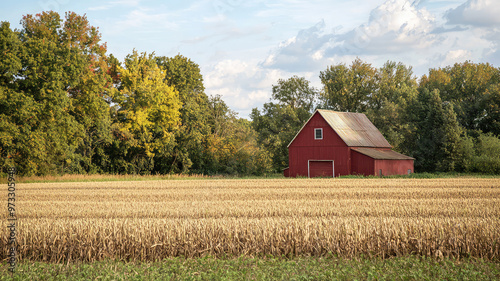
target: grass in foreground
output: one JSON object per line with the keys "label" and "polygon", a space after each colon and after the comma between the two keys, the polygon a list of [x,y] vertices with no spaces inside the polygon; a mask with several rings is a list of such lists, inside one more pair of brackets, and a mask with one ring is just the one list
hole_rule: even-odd
{"label": "grass in foreground", "polygon": [[294,259],[256,258],[220,259],[207,258],[191,259],[175,258],[153,263],[128,263],[112,261],[88,263],[66,264],[35,263],[25,262],[19,265],[15,274],[11,276],[5,263],[0,266],[0,280],[150,280],[357,280],[489,280],[498,280],[500,276],[500,264],[476,259],[460,260],[446,259],[439,261],[433,259],[414,256],[388,259],[360,259],[350,260],[334,258],[298,258]]}

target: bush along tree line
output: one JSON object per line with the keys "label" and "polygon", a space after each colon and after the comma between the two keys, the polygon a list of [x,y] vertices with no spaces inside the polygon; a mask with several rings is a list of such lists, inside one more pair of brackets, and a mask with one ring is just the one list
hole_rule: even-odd
{"label": "bush along tree line", "polygon": [[289,164],[287,146],[316,108],[365,113],[396,150],[416,158],[415,169],[421,172],[452,171],[465,172],[500,173],[500,70],[490,65],[466,62],[449,67],[432,69],[418,80],[411,68],[401,63],[388,62],[379,70],[357,58],[351,65],[337,64],[319,73],[323,88],[315,90],[305,78],[294,76],[288,79],[280,79],[272,88],[272,99],[260,109],[253,108],[250,121],[238,117],[219,96],[207,96],[204,91],[203,80],[198,64],[183,56],[167,57],[133,51],[121,62],[107,51],[98,29],[90,25],[86,17],[70,12],[63,18],[55,11],[22,17],[20,30],[12,30],[8,22],[0,22],[0,168],[5,172],[7,167],[15,164],[22,175],[106,173],[153,174],[179,173],[257,175],[279,172]]}

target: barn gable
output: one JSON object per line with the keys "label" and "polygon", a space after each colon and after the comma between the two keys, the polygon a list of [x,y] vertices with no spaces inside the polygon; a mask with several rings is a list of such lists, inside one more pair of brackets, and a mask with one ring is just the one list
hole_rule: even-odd
{"label": "barn gable", "polygon": [[339,112],[328,110],[324,110],[318,109],[302,127],[287,147],[290,147],[308,124],[318,113],[321,116],[329,126],[343,141],[348,147],[369,147],[390,148],[392,147],[378,130],[365,115],[361,113]]}
{"label": "barn gable", "polygon": [[[319,114],[313,114],[306,123],[302,127],[288,146],[289,148],[292,144],[295,146],[348,146],[331,127],[327,121]],[[315,130],[320,128],[322,134],[321,139],[315,139]]]}

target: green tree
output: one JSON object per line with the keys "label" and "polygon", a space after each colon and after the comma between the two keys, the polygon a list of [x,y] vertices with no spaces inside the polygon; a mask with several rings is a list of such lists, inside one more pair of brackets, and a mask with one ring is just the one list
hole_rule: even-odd
{"label": "green tree", "polygon": [[380,131],[396,151],[406,152],[403,142],[409,132],[409,125],[405,117],[405,113],[409,104],[416,98],[418,91],[416,78],[413,74],[411,67],[408,67],[401,63],[397,63],[388,61],[382,68],[378,69],[375,76],[376,80],[376,86],[368,102],[368,108],[366,111],[367,116]]}
{"label": "green tree", "polygon": [[313,109],[316,97],[316,91],[311,85],[310,87],[310,82],[303,77],[294,76],[286,80],[280,78],[277,85],[273,85],[272,90],[272,98],[277,101],[281,105],[285,105],[289,106],[292,110],[299,110],[309,112],[311,112]]}
{"label": "green tree", "polygon": [[[431,69],[428,76],[423,76],[420,83],[420,87],[423,87],[431,91],[438,89],[443,100],[452,103],[460,125],[470,132],[476,130],[481,130],[485,132],[489,132],[494,128],[488,127],[488,123],[481,122],[486,119],[493,119],[494,114],[489,116],[486,114],[491,114],[485,107],[487,105],[485,101],[491,98],[490,90],[500,83],[500,71],[487,63],[476,64],[469,61],[462,63],[456,63],[455,65],[437,69]],[[493,132],[499,136],[500,131]]]}
{"label": "green tree", "polygon": [[317,93],[315,89],[309,85],[309,81],[304,78],[294,76],[286,80],[280,79],[277,85],[273,86],[273,90],[272,97],[277,103],[271,102],[264,104],[262,112],[255,108],[251,112],[252,125],[258,135],[257,139],[259,146],[263,148],[273,160],[273,168],[277,173],[288,166],[288,145],[301,127],[310,117],[313,112]]}
{"label": "green tree", "polygon": [[[17,148],[14,141],[20,137],[20,133],[17,124],[19,120],[15,120],[19,115],[20,105],[29,103],[23,103],[24,97],[19,101],[15,101],[19,95],[16,91],[15,76],[22,67],[21,61],[19,56],[21,44],[18,38],[18,34],[10,29],[10,24],[7,22],[0,22],[0,54],[3,54],[0,57],[0,162],[0,167],[3,168],[14,164],[14,159],[11,159],[16,155]],[[23,110],[22,113],[27,112]]]}
{"label": "green tree", "polygon": [[481,133],[478,137],[475,147],[475,154],[473,158],[471,170],[475,172],[485,173],[492,174],[500,174],[500,139],[491,133],[485,134]]}
{"label": "green tree", "polygon": [[209,111],[208,97],[204,92],[203,78],[199,66],[188,58],[177,54],[174,58],[162,57],[156,57],[157,64],[165,70],[165,80],[168,85],[175,88],[179,93],[179,98],[182,104],[180,111],[180,116],[181,124],[175,135],[176,144],[174,150],[172,161],[166,161],[164,165],[160,168],[159,172],[186,172],[191,169],[197,172],[203,172],[207,156],[204,154],[208,136],[210,135],[210,127],[208,123]]}
{"label": "green tree", "polygon": [[500,137],[500,83],[490,86],[485,92],[480,103],[480,107],[481,111],[480,116],[477,120],[479,129],[485,132],[488,132]]}
{"label": "green tree", "polygon": [[15,76],[18,74],[22,67],[22,63],[20,57],[21,47],[21,42],[18,38],[18,33],[11,30],[9,22],[0,22],[0,53],[2,54],[0,57],[0,84],[4,87],[11,87],[15,85]]}
{"label": "green tree", "polygon": [[376,85],[372,91],[373,91],[369,99],[369,108],[377,110],[381,108],[384,102],[388,102],[398,104],[404,106],[417,95],[417,79],[412,70],[412,67],[399,63],[388,61],[381,68],[377,70],[375,75]]}
{"label": "green tree", "polygon": [[[101,170],[102,160],[106,158],[104,147],[111,142],[109,104],[110,98],[109,94],[113,86],[108,67],[108,59],[106,55],[106,45],[100,42],[101,36],[95,27],[91,26],[85,16],[80,16],[74,13],[67,13],[65,22],[60,35],[62,42],[68,49],[68,56],[72,64],[70,77],[75,77],[75,81],[68,84],[67,90],[72,102],[72,108],[71,113],[79,124],[83,125],[83,138],[77,150],[81,158],[81,164],[83,171],[93,173]],[[101,163],[94,163],[95,159]]]}
{"label": "green tree", "polygon": [[[81,144],[83,136],[83,126],[77,122],[71,112],[73,106],[67,90],[73,86],[78,78],[74,70],[78,68],[78,63],[71,59],[71,48],[64,40],[64,28],[67,21],[63,21],[56,12],[45,12],[35,16],[29,15],[24,17],[21,23],[23,27],[18,36],[20,44],[17,54],[22,66],[16,73],[12,73],[10,80],[15,86],[15,96],[11,99],[16,102],[15,106],[28,112],[19,114],[15,113],[10,115],[14,121],[10,126],[16,126],[20,135],[14,136],[13,143],[16,143],[14,161],[19,167],[22,174],[68,173],[74,171],[79,165],[79,155],[74,151]],[[18,119],[21,115],[28,120]],[[14,92],[7,91],[8,96]]]}
{"label": "green tree", "polygon": [[426,89],[421,89],[415,102],[409,106],[408,118],[413,128],[413,137],[406,140],[411,155],[416,158],[415,167],[416,171],[426,171],[430,172],[439,171],[449,171],[466,170],[470,156],[470,142],[462,129],[459,125],[451,104],[447,102],[442,101],[437,90],[430,92]]}
{"label": "green tree", "polygon": [[271,159],[266,151],[260,148],[257,143],[255,131],[248,120],[238,118],[236,113],[229,108],[220,96],[209,97],[209,105],[210,109],[209,122],[212,129],[207,141],[206,149],[208,156],[206,163],[206,172],[211,173],[238,174],[248,174],[261,175],[271,172],[272,168]]}
{"label": "green tree", "polygon": [[412,68],[400,63],[388,61],[379,70],[357,58],[349,67],[343,64],[328,67],[327,70],[320,72],[320,78],[324,87],[320,95],[320,104],[322,108],[342,111],[366,113],[368,117],[394,147],[398,151],[404,152],[403,140],[408,133],[409,128],[408,123],[404,118],[407,106],[417,96],[417,80],[413,73]]}
{"label": "green tree", "polygon": [[337,65],[328,67],[325,71],[320,71],[320,78],[323,85],[323,89],[320,94],[320,106],[325,109],[329,109],[346,112],[365,112],[368,108],[371,96],[375,92],[376,86],[376,78],[375,80],[376,69],[358,58],[348,67],[344,64]]}
{"label": "green tree", "polygon": [[124,67],[117,66],[120,77],[120,85],[117,91],[112,95],[114,101],[118,106],[114,115],[115,123],[112,128],[115,138],[112,150],[115,154],[113,158],[112,171],[116,172],[139,173],[150,173],[155,167],[154,159],[170,158],[175,144],[175,132],[178,128],[180,120],[179,115],[181,104],[177,91],[166,83],[164,71],[157,65],[153,55],[141,54],[134,50],[132,54],[128,55],[125,60]]}
{"label": "green tree", "polygon": [[10,139],[15,146],[9,147],[13,155],[10,159],[18,165],[22,174],[37,174],[83,172],[95,172],[98,167],[91,162],[100,145],[109,140],[109,106],[106,102],[106,92],[110,87],[110,80],[106,70],[105,45],[100,43],[100,35],[95,27],[90,26],[85,16],[80,16],[73,13],[67,13],[64,20],[55,12],[44,12],[36,15],[26,15],[21,22],[23,28],[17,33],[9,31],[8,25],[2,24],[3,57],[0,68],[2,84],[10,89],[2,92],[9,100],[9,106],[18,109],[14,112],[4,111],[4,120],[10,117]]}

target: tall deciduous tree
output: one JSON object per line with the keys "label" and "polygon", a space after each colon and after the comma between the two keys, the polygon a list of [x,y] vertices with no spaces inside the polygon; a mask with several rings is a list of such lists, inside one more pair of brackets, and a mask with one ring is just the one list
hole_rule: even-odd
{"label": "tall deciduous tree", "polygon": [[369,108],[376,110],[383,107],[383,103],[388,102],[398,104],[405,106],[411,100],[416,97],[417,91],[417,79],[413,72],[412,67],[399,63],[388,61],[379,69],[377,69],[375,74],[376,84],[372,91],[373,91],[369,98]]}
{"label": "tall deciduous tree", "polygon": [[413,74],[411,67],[408,67],[401,63],[397,63],[389,61],[376,71],[376,85],[371,96],[369,97],[368,106],[366,113],[368,117],[397,151],[406,152],[406,147],[402,145],[405,138],[409,131],[409,126],[407,120],[405,120],[405,114],[408,104],[414,101],[417,95],[417,83],[416,78]]}
{"label": "tall deciduous tree", "polygon": [[[84,136],[83,127],[71,113],[73,106],[69,93],[69,89],[74,86],[79,78],[79,72],[84,66],[72,55],[82,51],[78,48],[72,49],[67,39],[66,32],[77,27],[71,26],[68,14],[64,22],[56,12],[45,12],[40,14],[25,16],[21,22],[23,27],[18,36],[21,43],[18,54],[22,67],[10,78],[11,82],[16,84],[17,97],[13,100],[29,105],[30,118],[24,122],[14,124],[34,141],[22,142],[22,147],[16,147],[15,161],[20,167],[21,174],[30,174],[64,173],[73,171],[79,164],[79,155],[74,151],[82,142]],[[14,142],[20,144],[20,138]]]}
{"label": "tall deciduous tree", "polygon": [[481,110],[481,114],[478,120],[478,127],[484,132],[492,133],[498,137],[500,137],[500,83],[490,86],[485,92],[480,105]]}
{"label": "tall deciduous tree", "polygon": [[[457,63],[453,66],[449,66],[444,68],[431,69],[428,76],[422,77],[420,86],[432,91],[438,89],[443,100],[452,103],[459,122],[467,131],[481,130],[488,133],[492,128],[481,120],[490,118],[492,113],[484,109],[485,101],[491,98],[490,90],[500,83],[500,70],[487,63],[476,64],[469,61],[462,63]],[[500,131],[496,131],[495,134],[499,135]],[[494,99],[489,102],[495,102]],[[498,104],[493,106],[499,106]]]}
{"label": "tall deciduous tree", "polygon": [[298,131],[308,119],[313,112],[317,93],[315,89],[309,85],[309,80],[295,76],[285,80],[279,80],[277,85],[273,86],[273,92],[272,97],[276,102],[265,103],[261,113],[256,107],[252,111],[251,116],[253,128],[257,131],[259,145],[268,151],[273,160],[273,167],[275,171],[280,171],[288,166],[288,145]]}
{"label": "tall deciduous tree", "polygon": [[320,78],[323,85],[323,89],[320,94],[320,99],[321,107],[325,109],[329,109],[346,112],[365,112],[368,108],[371,95],[375,92],[376,84],[375,73],[376,75],[376,69],[358,58],[348,67],[344,64],[337,65],[328,67],[325,71],[320,72]]}
{"label": "tall deciduous tree", "polygon": [[154,158],[159,159],[171,157],[175,141],[175,132],[180,125],[179,111],[181,104],[177,91],[164,80],[165,72],[157,65],[153,55],[141,54],[134,50],[132,54],[128,55],[125,60],[124,68],[118,66],[121,80],[118,90],[113,94],[113,101],[118,104],[114,129],[115,140],[114,149],[118,149],[118,154],[114,158],[113,170],[117,172],[144,173],[149,173],[154,170]]}
{"label": "tall deciduous tree", "polygon": [[256,140],[256,133],[248,120],[238,118],[236,113],[229,109],[229,108],[220,96],[209,97],[209,121],[211,129],[211,133],[207,140],[206,150],[208,155],[206,162],[206,171],[210,173],[239,174],[251,174],[260,175],[268,173],[272,170],[272,165],[269,153],[259,147]]}
{"label": "tall deciduous tree", "polygon": [[[97,148],[102,142],[109,141],[109,107],[105,99],[106,88],[110,87],[106,66],[105,45],[100,43],[100,35],[95,27],[90,26],[85,16],[80,16],[73,13],[67,13],[64,20],[56,12],[44,12],[40,14],[25,16],[21,22],[23,27],[13,40],[13,33],[2,27],[2,32],[8,43],[2,45],[9,49],[1,64],[10,67],[0,69],[3,84],[12,90],[3,92],[11,97],[11,102],[17,103],[16,107],[25,109],[26,113],[20,121],[15,121],[9,126],[20,132],[17,137],[11,136],[17,146],[13,157],[23,174],[35,174],[81,172],[95,172],[98,167],[91,162]],[[18,113],[13,112],[10,116],[13,121]],[[23,141],[27,137],[33,141]]]}
{"label": "tall deciduous tree", "polygon": [[470,147],[471,145],[467,138],[462,138],[464,133],[457,120],[452,105],[448,102],[443,102],[440,97],[438,89],[430,92],[426,89],[420,89],[417,100],[408,108],[409,110],[407,117],[413,126],[413,136],[406,141],[412,156],[416,158],[415,167],[416,171],[446,171],[465,170],[467,167],[467,161],[472,157]]}
{"label": "tall deciduous tree", "polygon": [[279,78],[277,85],[273,85],[272,90],[272,98],[278,102],[278,104],[283,105],[289,106],[292,110],[300,110],[308,112],[312,111],[314,106],[315,101],[317,97],[316,95],[316,91],[311,85],[310,87],[310,82],[303,77],[294,76],[286,80]]}
{"label": "tall deciduous tree", "polygon": [[0,22],[0,57],[0,162],[0,167],[3,168],[14,164],[16,155],[19,148],[16,142],[22,135],[17,125],[25,116],[22,115],[30,112],[25,109],[21,106],[29,104],[23,101],[27,98],[16,92],[17,84],[15,83],[15,77],[22,67],[20,56],[21,43],[16,32],[12,31],[8,22]]}
{"label": "tall deciduous tree", "polygon": [[15,76],[18,74],[22,67],[20,56],[22,46],[17,33],[10,29],[10,23],[6,22],[0,22],[0,54],[2,54],[0,57],[0,85],[4,87],[8,87],[10,88],[15,87]]}
{"label": "tall deciduous tree", "polygon": [[165,72],[165,82],[170,86],[175,88],[179,93],[179,98],[182,104],[180,111],[180,116],[181,124],[175,135],[176,144],[174,150],[173,157],[171,161],[166,162],[160,170],[160,172],[186,172],[192,170],[202,172],[206,161],[206,156],[204,154],[207,137],[210,135],[210,127],[208,122],[209,112],[208,96],[204,92],[203,78],[199,66],[188,58],[177,54],[174,58],[162,57],[157,57],[156,60],[159,66],[163,68]]}
{"label": "tall deciduous tree", "polygon": [[[70,78],[77,77],[67,85],[67,90],[72,102],[72,108],[71,113],[79,124],[83,125],[83,138],[77,150],[81,156],[82,170],[90,173],[101,171],[100,164],[106,157],[103,147],[111,142],[109,104],[110,98],[109,93],[113,87],[112,81],[108,67],[108,58],[106,54],[106,45],[101,43],[101,36],[96,28],[90,25],[86,17],[67,12],[65,21],[60,34],[63,46],[67,49],[67,56],[72,63],[72,67],[65,71]],[[100,163],[94,163],[97,159]]]}

